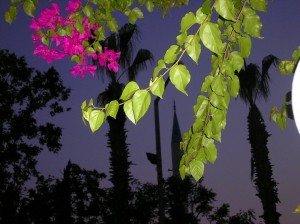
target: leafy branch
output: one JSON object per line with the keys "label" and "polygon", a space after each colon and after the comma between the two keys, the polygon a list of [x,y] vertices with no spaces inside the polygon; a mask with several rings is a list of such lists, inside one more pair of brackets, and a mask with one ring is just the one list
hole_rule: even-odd
{"label": "leafy branch", "polygon": [[[256,11],[266,11],[267,5],[267,0],[205,0],[201,7],[194,13],[189,11],[182,19],[180,25],[180,33],[176,38],[177,43],[168,48],[163,58],[157,61],[157,65],[154,69],[152,77],[147,88],[141,89],[137,83],[132,81],[126,85],[119,100],[114,100],[107,104],[103,108],[95,106],[92,99],[88,102],[84,101],[81,106],[83,122],[88,122],[92,132],[97,131],[109,115],[115,119],[121,104],[127,117],[135,124],[146,114],[151,102],[151,94],[162,98],[165,88],[165,76],[169,75],[170,80],[177,90],[187,95],[186,88],[191,80],[191,75],[187,67],[180,62],[185,53],[198,65],[202,45],[212,53],[211,60],[212,70],[205,78],[201,88],[201,92],[193,109],[196,118],[189,131],[184,134],[181,148],[184,152],[179,168],[181,177],[184,178],[186,174],[191,174],[197,181],[202,177],[204,170],[204,164],[208,162],[214,163],[217,157],[217,149],[214,141],[221,141],[221,132],[225,128],[228,105],[231,97],[237,97],[240,85],[236,72],[240,71],[244,63],[244,59],[250,55],[252,43],[251,37],[261,38],[260,33],[262,26],[260,19]],[[84,15],[100,28],[95,31],[95,40],[91,43],[86,43],[87,51],[100,50],[101,46],[97,41],[105,39],[105,28],[117,32],[118,24],[112,13],[118,10],[128,17],[128,22],[135,23],[137,19],[143,18],[143,13],[139,7],[135,7],[135,1],[129,0],[118,1],[114,0],[110,1],[88,0],[81,10],[73,15],[76,21],[74,27],[80,31],[82,27],[80,22]],[[5,14],[5,20],[10,23],[16,18],[17,12],[16,4],[24,4],[23,10],[32,17],[39,0],[11,0],[11,6]],[[189,3],[187,0],[169,1],[145,0],[138,0],[139,6],[145,6],[150,13],[155,9],[162,9],[163,16],[169,8]],[[195,32],[191,32],[190,27],[198,26]],[[61,29],[62,35],[68,32],[67,28]],[[76,62],[79,58],[73,57]]]}

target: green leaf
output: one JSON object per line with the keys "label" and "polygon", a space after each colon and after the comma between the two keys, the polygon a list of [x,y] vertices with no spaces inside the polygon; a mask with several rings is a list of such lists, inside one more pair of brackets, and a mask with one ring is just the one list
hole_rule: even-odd
{"label": "green leaf", "polygon": [[203,176],[204,170],[204,163],[202,161],[198,160],[195,160],[195,159],[191,161],[189,165],[190,167],[190,172],[193,177],[196,181],[199,181],[202,176]]}
{"label": "green leaf", "polygon": [[204,129],[205,135],[209,138],[211,138],[220,142],[221,140],[221,128],[215,125],[213,121],[209,121],[206,125]]}
{"label": "green leaf", "polygon": [[248,7],[245,7],[243,10],[244,17],[243,24],[245,32],[250,35],[257,38],[261,38],[260,32],[262,28],[262,24],[260,20],[260,18],[256,13],[255,11]]}
{"label": "green leaf", "polygon": [[90,115],[93,110],[91,107],[87,107],[89,108],[86,108],[82,110],[83,118],[87,120],[88,121],[89,121]]}
{"label": "green leaf", "polygon": [[213,76],[209,75],[210,76],[206,76],[201,88],[201,92],[210,92],[211,90],[210,88],[212,81],[214,78]]}
{"label": "green leaf", "polygon": [[202,24],[200,28],[200,36],[201,40],[206,48],[207,48],[211,51],[219,55],[223,54],[222,53],[222,48],[221,33],[219,29],[218,25],[210,22],[206,22]]}
{"label": "green leaf", "polygon": [[180,176],[183,181],[185,178],[186,172],[185,174],[186,166],[184,164],[182,165],[180,165],[179,170]]}
{"label": "green leaf", "polygon": [[92,18],[94,15],[94,11],[92,7],[88,4],[87,4],[82,8],[84,9],[82,9],[84,14],[85,14],[87,18]]}
{"label": "green leaf", "polygon": [[215,77],[214,77],[212,81],[211,87],[214,93],[220,96],[223,96],[225,91],[226,91],[226,86],[224,82],[224,78],[223,75],[219,75]]}
{"label": "green leaf", "polygon": [[158,75],[160,71],[164,68],[166,68],[166,66],[164,62],[165,61],[161,59],[158,61],[158,65],[154,68],[153,77],[153,79],[157,78]]}
{"label": "green leaf", "polygon": [[198,24],[202,24],[204,22],[207,17],[207,15],[203,13],[202,8],[201,6],[196,12],[196,21]]}
{"label": "green leaf", "polygon": [[69,25],[68,24],[65,28],[65,29],[67,36],[72,37],[72,32],[73,28]]}
{"label": "green leaf", "polygon": [[137,19],[142,18],[143,18],[143,14],[141,10],[140,9],[136,7],[137,8],[135,8],[132,10],[130,12],[128,16],[129,23],[134,24],[135,24]]}
{"label": "green leaf", "polygon": [[85,29],[81,22],[79,21],[81,20],[76,20],[76,21],[74,25],[75,29],[80,33],[83,33],[84,29]]}
{"label": "green leaf", "polygon": [[235,71],[240,72],[240,71],[244,64],[244,60],[242,56],[236,51],[234,51],[230,53],[229,58],[231,65],[233,69],[233,71]]}
{"label": "green leaf", "polygon": [[282,60],[284,61],[280,61],[279,65],[278,63],[278,68],[280,72],[284,75],[289,75],[293,73],[295,68],[295,62],[293,61]]}
{"label": "green leaf", "polygon": [[87,105],[86,100],[84,100],[81,105],[81,108],[82,110],[85,109]]}
{"label": "green leaf", "polygon": [[144,116],[148,109],[150,105],[151,99],[151,97],[148,91],[146,90],[138,90],[134,93],[132,101],[133,111],[136,124],[143,116]]}
{"label": "green leaf", "polygon": [[147,12],[153,12],[154,6],[153,2],[151,1],[147,1],[145,5],[147,10],[149,11]]}
{"label": "green leaf", "polygon": [[42,43],[47,46],[49,45],[49,38],[46,36],[42,36]]}
{"label": "green leaf", "polygon": [[225,128],[226,126],[226,115],[227,111],[225,110],[221,110],[213,107],[209,107],[209,113],[210,113],[212,118],[212,122],[214,123],[217,128],[217,129],[221,130]]}
{"label": "green leaf", "polygon": [[144,16],[143,17],[143,12],[137,7],[136,7],[131,11],[135,13],[133,14],[135,14],[137,18],[143,18]]}
{"label": "green leaf", "polygon": [[196,19],[195,15],[191,12],[189,12],[182,18],[180,26],[181,27],[180,30],[181,33],[185,32],[192,26],[196,23]]}
{"label": "green leaf", "polygon": [[33,0],[26,0],[24,3],[23,8],[24,12],[28,15],[32,17],[34,17],[34,13],[36,9],[36,3],[35,5]]}
{"label": "green leaf", "polygon": [[205,116],[207,111],[208,104],[208,100],[206,96],[201,95],[199,96],[198,96],[196,105],[194,107],[194,114],[197,118],[200,117]]}
{"label": "green leaf", "polygon": [[202,9],[201,10],[204,14],[208,15],[212,13],[211,8],[211,0],[205,0],[203,4],[202,5]]}
{"label": "green leaf", "polygon": [[88,106],[93,106],[94,104],[93,103],[93,99],[91,98],[88,104]]}
{"label": "green leaf", "polygon": [[211,104],[215,107],[221,110],[223,109],[227,109],[227,104],[225,100],[225,97],[224,96],[220,96],[216,94],[211,94],[210,99]]}
{"label": "green leaf", "polygon": [[121,95],[120,99],[125,101],[129,99],[134,92],[140,89],[138,85],[135,81],[130,81],[125,87]]}
{"label": "green leaf", "polygon": [[111,14],[107,14],[106,17],[107,27],[113,32],[118,32],[118,24],[116,20]]}
{"label": "green leaf", "polygon": [[186,40],[185,47],[187,51],[188,54],[196,64],[198,64],[198,60],[201,52],[201,46],[199,42],[200,40],[198,35],[189,35]]}
{"label": "green leaf", "polygon": [[265,12],[267,11],[267,1],[265,0],[250,0],[251,7],[255,10],[257,10]]}
{"label": "green leaf", "polygon": [[10,8],[5,12],[5,21],[10,24],[16,19],[17,13],[17,7],[13,6],[8,7]]}
{"label": "green leaf", "polygon": [[89,120],[88,119],[89,123],[91,129],[93,133],[99,129],[103,123],[104,121],[105,115],[103,111],[99,110],[94,110],[90,113]]}
{"label": "green leaf", "polygon": [[79,56],[75,55],[74,55],[71,57],[71,61],[74,61],[79,64],[81,59],[80,58]]}
{"label": "green leaf", "polygon": [[187,37],[187,32],[182,32],[184,33],[180,33],[176,38],[178,46],[182,46],[185,42]]}
{"label": "green leaf", "polygon": [[298,213],[299,215],[300,211],[300,204],[299,204],[294,211],[294,213]]}
{"label": "green leaf", "polygon": [[232,77],[231,75],[229,79],[228,77],[228,84],[231,97],[232,96],[236,98],[238,96],[239,92],[240,85],[239,80],[239,79],[236,75],[232,75]]}
{"label": "green leaf", "polygon": [[206,162],[207,164],[207,157],[205,153],[204,148],[200,148],[200,151],[199,149],[195,158],[197,160],[199,160],[205,164]]}
{"label": "green leaf", "polygon": [[58,27],[57,34],[60,36],[65,36],[67,34],[65,30],[61,27],[59,29]]}
{"label": "green leaf", "polygon": [[106,116],[110,116],[114,118],[115,120],[116,118],[116,116],[119,109],[119,104],[117,100],[114,100],[112,101],[107,105],[106,110]]}
{"label": "green leaf", "polygon": [[88,47],[87,46],[86,51],[88,54],[92,54],[96,52],[95,51],[94,48],[90,47]]}
{"label": "green leaf", "polygon": [[211,163],[214,164],[215,160],[216,162],[217,156],[217,149],[214,143],[210,143],[212,144],[208,144],[204,149],[206,156],[207,160]]}
{"label": "green leaf", "polygon": [[170,73],[170,79],[173,84],[178,90],[187,95],[186,91],[185,90],[186,87],[190,81],[190,74],[185,65],[175,65],[171,68]]}
{"label": "green leaf", "polygon": [[243,58],[245,58],[249,57],[251,50],[252,46],[252,42],[250,36],[248,35],[244,35],[246,36],[241,36],[238,41],[239,49],[240,49],[240,53]]}
{"label": "green leaf", "polygon": [[136,124],[136,122],[134,116],[133,109],[132,100],[129,100],[125,102],[123,108],[125,113],[129,120],[135,124]]}
{"label": "green leaf", "polygon": [[102,48],[99,42],[93,42],[93,44],[92,44],[94,49],[97,51],[101,51],[102,49]]}
{"label": "green leaf", "polygon": [[292,55],[292,59],[296,62],[300,59],[300,46],[295,50],[294,50]]}
{"label": "green leaf", "polygon": [[156,77],[152,83],[152,78],[150,81],[150,89],[153,95],[155,95],[161,98],[162,98],[163,92],[164,94],[165,87],[165,83],[162,77]]}
{"label": "green leaf", "polygon": [[234,7],[234,6],[231,0],[216,0],[214,6],[215,9],[218,13],[220,15],[224,18],[228,20],[236,21],[233,13]]}
{"label": "green leaf", "polygon": [[270,112],[270,115],[273,121],[283,130],[285,130],[286,126],[287,113],[286,109],[286,105],[285,104],[282,106],[281,113],[279,112],[278,111],[277,107],[273,107]]}
{"label": "green leaf", "polygon": [[164,56],[164,62],[169,64],[174,63],[180,51],[180,47],[176,45],[171,45],[167,51],[166,52]]}

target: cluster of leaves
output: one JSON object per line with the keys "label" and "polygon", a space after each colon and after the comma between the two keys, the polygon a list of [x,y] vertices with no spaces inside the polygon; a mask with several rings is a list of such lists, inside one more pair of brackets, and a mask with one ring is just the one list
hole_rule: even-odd
{"label": "cluster of leaves", "polygon": [[[292,118],[293,120],[293,114],[291,106],[291,92],[288,92],[285,97],[284,100],[283,104],[280,110],[275,106],[271,109],[270,113],[270,117],[283,131],[286,127],[286,122],[287,118]],[[282,60],[278,65],[278,69],[283,75],[288,76],[294,73],[297,65],[300,58],[300,46],[295,50],[293,51],[291,60]]]}
{"label": "cluster of leaves", "polygon": [[[184,64],[179,63],[185,53],[197,64],[201,53],[202,45],[212,52],[212,71],[206,77],[202,85],[201,92],[194,107],[195,120],[189,131],[184,134],[181,149],[185,152],[182,158],[180,166],[180,174],[183,179],[186,174],[191,174],[197,181],[202,177],[204,170],[204,163],[208,162],[214,163],[217,157],[217,150],[214,141],[221,141],[221,131],[226,127],[226,115],[231,96],[237,97],[239,90],[239,80],[235,73],[240,71],[244,63],[244,59],[250,55],[251,47],[251,37],[261,38],[260,32],[263,24],[255,11],[266,11],[267,1],[263,0],[218,0],[214,1],[206,0],[196,13],[189,12],[182,18],[180,26],[180,34],[176,37],[177,43],[168,48],[163,59],[159,60],[153,72],[149,85],[146,89],[141,89],[136,82],[128,82],[120,98],[123,102],[126,116],[135,124],[142,118],[148,109],[151,102],[151,94],[162,98],[165,89],[165,80],[168,75],[173,85],[181,92],[187,95],[186,88],[190,81],[191,77],[189,70]],[[103,108],[96,108],[91,100],[88,106],[85,101],[82,105],[83,118],[88,121],[93,132],[99,129],[106,117],[110,116],[115,117],[120,104],[116,101],[112,101]],[[213,13],[218,15],[216,23],[212,20],[217,17]]]}

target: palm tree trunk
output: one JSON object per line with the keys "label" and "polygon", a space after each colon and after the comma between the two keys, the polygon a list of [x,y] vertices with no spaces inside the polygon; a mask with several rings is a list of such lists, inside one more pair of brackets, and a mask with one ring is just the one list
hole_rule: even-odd
{"label": "palm tree trunk", "polygon": [[256,104],[251,104],[249,112],[247,119],[248,119],[248,127],[249,137],[248,139],[251,146],[251,173],[252,179],[254,175],[254,182],[257,191],[257,195],[261,200],[264,212],[262,216],[266,224],[279,224],[279,217],[282,215],[276,211],[276,204],[280,202],[277,192],[277,183],[274,181],[273,176],[272,166],[269,157],[269,150],[267,146],[269,134],[266,130],[264,120]]}
{"label": "palm tree trunk", "polygon": [[125,127],[126,118],[122,107],[120,107],[116,119],[110,118],[110,116],[107,120],[109,124],[109,132],[107,133],[108,139],[108,147],[111,149],[110,154],[110,173],[111,175],[110,180],[113,185],[112,200],[113,215],[114,223],[123,223],[125,224],[130,223],[130,216],[129,201],[131,196],[130,183],[131,177],[129,169],[131,164],[128,160],[129,154],[128,150],[128,146],[126,142],[127,137]]}

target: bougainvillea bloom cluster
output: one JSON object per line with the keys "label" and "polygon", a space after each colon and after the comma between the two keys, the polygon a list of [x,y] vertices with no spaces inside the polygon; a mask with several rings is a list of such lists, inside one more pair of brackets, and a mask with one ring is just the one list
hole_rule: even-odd
{"label": "bougainvillea bloom cluster", "polygon": [[[32,37],[35,47],[34,54],[41,58],[43,58],[49,63],[55,60],[64,58],[64,57],[69,56],[78,63],[70,71],[75,78],[78,75],[83,78],[88,71],[93,77],[98,66],[89,64],[87,59],[91,58],[94,60],[98,60],[100,66],[106,66],[110,71],[117,72],[119,67],[117,61],[120,57],[120,53],[116,53],[112,50],[106,48],[102,51],[97,51],[90,46],[89,41],[95,39],[93,32],[97,30],[98,26],[92,23],[84,16],[79,17],[81,21],[77,21],[78,18],[73,16],[78,10],[81,7],[80,0],[73,1],[69,1],[68,5],[65,9],[69,14],[64,19],[61,15],[59,6],[53,2],[51,7],[42,11],[39,18],[33,18],[29,27],[35,31]],[[76,27],[76,22],[81,24]],[[65,31],[69,28],[69,32]]]}

